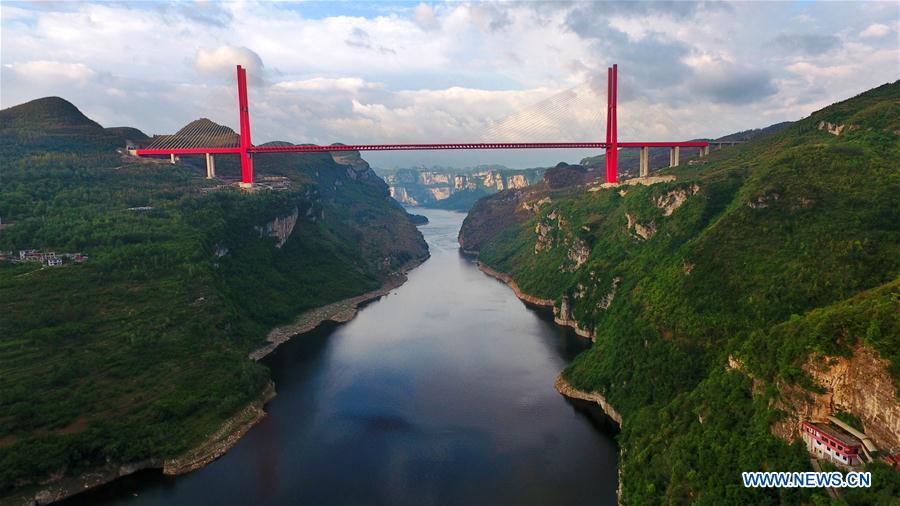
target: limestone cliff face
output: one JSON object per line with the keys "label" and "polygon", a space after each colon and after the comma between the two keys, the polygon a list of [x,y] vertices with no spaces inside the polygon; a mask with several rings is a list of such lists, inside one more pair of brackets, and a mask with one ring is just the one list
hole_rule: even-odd
{"label": "limestone cliff face", "polygon": [[653,237],[657,230],[656,224],[652,221],[645,224],[640,223],[631,213],[625,213],[627,230],[633,232],[632,236],[640,240],[647,240]]}
{"label": "limestone cliff face", "polygon": [[669,192],[657,198],[655,203],[657,207],[663,210],[663,215],[668,217],[672,215],[677,209],[683,205],[690,196],[697,194],[700,190],[699,185],[694,184],[689,187],[677,189]]}
{"label": "limestone cliff face", "polygon": [[596,336],[592,329],[585,327],[573,317],[572,313],[570,300],[568,296],[564,296],[559,306],[554,306],[553,310],[554,314],[554,322],[559,325],[567,326],[573,329],[577,335],[595,340]]}
{"label": "limestone cliff face", "polygon": [[806,419],[823,419],[840,411],[851,413],[862,421],[865,432],[880,449],[895,452],[900,450],[900,403],[891,377],[888,371],[888,362],[869,346],[859,345],[853,349],[852,357],[811,357],[802,368],[825,392],[820,394],[809,392],[795,385],[778,384],[781,397],[775,405],[789,416],[773,424],[771,429],[774,434],[789,441],[799,436],[799,423]]}
{"label": "limestone cliff face", "polygon": [[529,184],[525,176],[523,175],[514,175],[508,177],[506,185],[507,188],[523,188]]}
{"label": "limestone cliff face", "polygon": [[296,224],[299,212],[296,206],[291,214],[276,217],[271,221],[261,226],[253,227],[262,235],[267,235],[276,238],[276,247],[280,248],[286,243],[292,232]]}
{"label": "limestone cliff face", "polygon": [[561,395],[574,399],[578,399],[596,403],[600,406],[604,413],[617,423],[621,427],[623,419],[621,415],[617,412],[613,406],[608,403],[604,396],[597,392],[587,392],[576,389],[564,379],[560,373],[555,382],[555,387]]}
{"label": "limestone cliff face", "polygon": [[389,186],[390,196],[399,202],[404,204],[411,205],[418,205],[417,199],[410,195],[406,188],[401,186]]}

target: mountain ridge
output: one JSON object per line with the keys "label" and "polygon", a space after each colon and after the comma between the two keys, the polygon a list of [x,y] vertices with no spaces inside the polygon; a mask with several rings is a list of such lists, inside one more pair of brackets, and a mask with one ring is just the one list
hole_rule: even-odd
{"label": "mountain ridge", "polygon": [[[900,156],[900,83],[895,81],[822,109],[782,130],[714,153],[700,162],[656,172],[675,179],[657,184],[609,187],[587,182],[555,188],[530,188],[501,192],[478,202],[460,230],[460,244],[490,268],[508,275],[525,294],[553,301],[556,319],[575,326],[596,342],[563,371],[563,378],[576,389],[602,396],[622,415],[622,501],[632,503],[779,504],[829,500],[820,492],[808,490],[749,490],[738,486],[741,470],[809,470],[807,450],[777,421],[806,419],[806,405],[794,401],[796,395],[826,394],[830,413],[840,410],[858,418],[885,452],[900,452],[900,427],[889,414],[900,409],[898,376],[900,241],[896,195],[900,192],[900,179],[895,166]],[[840,393],[821,378],[831,378],[827,364],[852,362],[856,346],[886,365],[874,367],[868,377],[894,385],[893,395],[879,397],[877,410],[860,404],[865,383],[842,384]],[[843,490],[843,499],[852,504],[869,504],[897,496],[900,480],[887,464],[876,462],[867,467],[881,482],[871,490]]]}

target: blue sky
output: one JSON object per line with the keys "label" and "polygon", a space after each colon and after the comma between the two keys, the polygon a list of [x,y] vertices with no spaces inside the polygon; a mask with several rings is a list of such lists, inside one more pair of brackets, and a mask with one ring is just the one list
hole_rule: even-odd
{"label": "blue sky", "polygon": [[[105,126],[131,125],[150,133],[171,133],[198,116],[236,127],[234,64],[250,68],[254,141],[331,142],[360,143],[477,141],[500,131],[492,125],[546,98],[575,87],[579,98],[561,118],[546,119],[542,129],[509,131],[503,140],[598,140],[603,135],[605,92],[582,84],[601,75],[612,62],[620,65],[619,132],[624,140],[653,140],[710,137],[800,117],[831,103],[900,77],[898,38],[899,3],[893,2],[521,2],[517,3],[463,2],[442,3],[334,2],[275,3],[247,2],[0,3],[0,106],[7,107],[42,96],[61,95]],[[515,167],[578,161],[586,152],[417,153],[374,153],[366,156],[376,165],[504,163]]]}

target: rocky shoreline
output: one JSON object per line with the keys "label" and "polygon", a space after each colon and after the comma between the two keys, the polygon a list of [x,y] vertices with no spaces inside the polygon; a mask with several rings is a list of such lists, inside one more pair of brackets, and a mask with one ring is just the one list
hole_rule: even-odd
{"label": "rocky shoreline", "polygon": [[[598,404],[607,415],[621,427],[622,417],[606,400],[602,395],[596,392],[586,392],[577,389],[567,382],[561,374],[555,379],[555,387],[561,395],[574,399],[579,399]],[[497,271],[487,266],[480,261],[476,261],[477,267],[483,272],[507,284],[519,299],[531,304],[543,307],[554,307],[552,300],[535,297],[523,292],[509,275]],[[591,338],[592,334],[585,331],[579,332],[578,322],[573,320],[564,320],[554,316],[554,322],[560,325],[573,327],[578,335]]]}
{"label": "rocky shoreline", "polygon": [[[266,416],[264,407],[276,394],[274,383],[270,381],[259,395],[233,416],[223,422],[218,429],[202,443],[178,456],[170,459],[153,458],[126,464],[109,464],[95,468],[78,476],[61,477],[41,485],[36,491],[22,492],[0,499],[0,506],[51,504],[90,490],[139,471],[147,469],[160,469],[165,475],[180,475],[202,468],[222,456],[238,442],[248,431]],[[295,336],[311,331],[325,321],[344,323],[356,316],[359,306],[366,302],[379,298],[405,283],[407,273],[425,261],[427,256],[410,262],[392,276],[378,289],[304,312],[291,324],[274,328],[266,337],[267,344],[247,355],[250,359],[258,361]]]}
{"label": "rocky shoreline", "polygon": [[[518,298],[527,303],[542,307],[551,307],[554,311],[554,322],[559,325],[572,327],[578,335],[595,340],[595,334],[580,327],[577,321],[569,319],[561,318],[552,300],[539,298],[525,293],[512,278],[510,275],[497,271],[476,260],[477,267],[486,274],[507,284]],[[567,398],[585,401],[597,404],[608,418],[614,422],[617,428],[621,429],[623,418],[608,401],[599,392],[588,392],[577,389],[569,383],[560,372],[554,383],[555,389],[562,395]],[[622,489],[622,471],[620,467],[618,471],[617,502],[621,503]],[[477,252],[462,251],[465,255],[477,255]]]}
{"label": "rocky shoreline", "polygon": [[352,320],[356,315],[360,305],[386,295],[392,290],[404,284],[407,279],[407,273],[428,259],[428,254],[423,259],[418,259],[407,264],[400,270],[388,278],[378,289],[303,312],[292,323],[277,327],[270,331],[266,338],[267,344],[251,352],[248,356],[252,360],[257,361],[268,355],[282,344],[288,341],[293,337],[313,330],[321,324],[327,321],[342,323]]}
{"label": "rocky shoreline", "polygon": [[476,265],[482,272],[503,282],[512,289],[516,296],[521,300],[525,302],[536,306],[554,308],[554,301],[549,299],[545,299],[533,296],[522,291],[515,281],[507,274],[495,270],[489,267],[480,261],[476,261]]}
{"label": "rocky shoreline", "polygon": [[[554,323],[572,328],[577,335],[588,339],[595,340],[596,336],[592,331],[582,328],[578,321],[563,316],[556,306],[554,301],[550,299],[544,299],[525,293],[512,278],[510,275],[497,271],[489,267],[480,261],[475,260],[476,265],[482,272],[503,282],[512,289],[517,298],[529,304],[541,307],[552,308],[554,315]],[[469,254],[465,250],[464,253]]]}
{"label": "rocky shoreline", "polygon": [[231,448],[254,426],[266,416],[264,406],[276,396],[275,385],[270,380],[261,394],[243,409],[223,423],[216,432],[211,435],[200,445],[177,457],[165,460],[163,464],[163,475],[177,475],[184,474],[201,468],[225,454]]}
{"label": "rocky shoreline", "polygon": [[557,391],[562,395],[569,398],[583,400],[597,404],[609,418],[616,422],[619,428],[621,428],[622,422],[622,417],[607,401],[602,395],[596,392],[588,392],[577,389],[565,380],[561,373],[556,379],[554,385]]}
{"label": "rocky shoreline", "polygon": [[255,425],[265,417],[264,405],[276,396],[274,384],[270,381],[259,395],[241,410],[221,424],[219,428],[201,444],[176,457],[169,459],[154,458],[123,464],[110,463],[90,470],[77,476],[63,476],[43,484],[35,490],[20,493],[0,499],[0,505],[45,505],[60,501],[145,469],[161,469],[163,474],[172,475],[183,474],[200,468],[220,457],[232,447]]}

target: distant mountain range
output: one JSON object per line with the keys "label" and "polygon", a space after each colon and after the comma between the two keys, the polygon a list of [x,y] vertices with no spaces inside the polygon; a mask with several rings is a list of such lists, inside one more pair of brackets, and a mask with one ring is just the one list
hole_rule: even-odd
{"label": "distant mountain range", "polygon": [[539,181],[544,171],[542,168],[530,169],[513,169],[500,165],[481,165],[476,167],[458,168],[435,166],[431,168],[420,167],[396,169],[376,169],[376,172],[387,182],[392,197],[405,205],[460,210],[467,210],[480,198],[508,188],[522,188]]}

